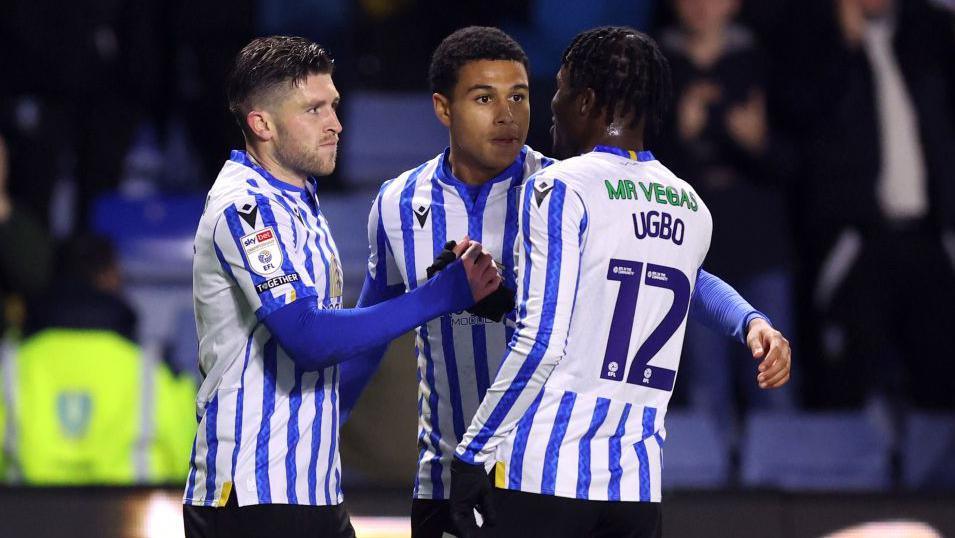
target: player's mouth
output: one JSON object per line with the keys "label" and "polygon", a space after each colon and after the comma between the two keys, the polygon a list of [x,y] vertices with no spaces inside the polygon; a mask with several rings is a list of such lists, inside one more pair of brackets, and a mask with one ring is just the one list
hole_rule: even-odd
{"label": "player's mouth", "polygon": [[320,142],[319,147],[326,148],[333,148],[337,146],[338,144],[338,139],[336,138],[334,139],[328,140]]}
{"label": "player's mouth", "polygon": [[491,143],[497,146],[510,146],[519,144],[519,139],[516,137],[500,137],[491,139]]}

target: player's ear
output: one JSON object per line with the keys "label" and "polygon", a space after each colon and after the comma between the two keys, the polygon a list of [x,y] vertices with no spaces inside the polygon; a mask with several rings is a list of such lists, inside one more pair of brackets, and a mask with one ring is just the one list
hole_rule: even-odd
{"label": "player's ear", "polygon": [[258,110],[252,109],[246,116],[245,120],[249,131],[257,138],[263,141],[270,140],[274,135],[274,124],[271,117],[267,111],[263,110]]}
{"label": "player's ear", "polygon": [[450,99],[445,95],[435,92],[432,96],[433,105],[435,113],[440,122],[447,128],[450,128],[451,118],[450,103]]}
{"label": "player's ear", "polygon": [[575,101],[576,111],[583,117],[589,117],[593,113],[596,101],[595,92],[590,88],[585,88],[578,92]]}

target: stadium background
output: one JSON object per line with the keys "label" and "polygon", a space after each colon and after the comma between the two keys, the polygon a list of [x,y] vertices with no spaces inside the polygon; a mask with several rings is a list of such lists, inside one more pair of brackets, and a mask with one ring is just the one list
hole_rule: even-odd
{"label": "stadium background", "polygon": [[[341,117],[344,126],[338,170],[320,183],[321,203],[340,248],[345,277],[345,305],[355,304],[367,253],[364,222],[378,184],[429,158],[447,145],[447,134],[433,116],[426,75],[430,52],[445,35],[467,24],[498,25],[523,44],[531,59],[532,121],[528,144],[548,153],[551,97],[561,50],[578,31],[603,24],[628,24],[660,38],[681,21],[669,2],[606,0],[602,1],[254,0],[189,2],[98,0],[71,3],[7,0],[0,2],[0,73],[0,132],[9,157],[0,159],[2,197],[35,222],[36,237],[10,236],[2,254],[5,350],[15,349],[35,306],[69,291],[67,256],[50,257],[92,234],[108,237],[118,253],[123,295],[137,316],[134,338],[143,348],[161,348],[162,360],[184,379],[198,375],[191,303],[191,242],[206,190],[231,148],[241,147],[240,135],[226,109],[223,86],[232,56],[254,35],[304,34],[328,47],[336,59],[335,81],[343,97]],[[791,405],[752,405],[741,388],[729,395],[738,404],[729,431],[715,410],[693,405],[692,388],[707,382],[681,378],[668,417],[664,503],[668,536],[819,536],[866,521],[922,521],[944,535],[955,535],[955,358],[947,346],[926,355],[909,349],[888,359],[859,354],[867,347],[844,344],[861,325],[876,342],[885,332],[912,329],[881,325],[860,306],[839,310],[839,292],[820,302],[822,256],[816,252],[815,199],[832,195],[818,188],[827,178],[812,177],[818,142],[797,113],[800,93],[812,94],[810,77],[828,63],[825,20],[838,27],[842,0],[756,0],[743,2],[735,23],[751,32],[764,67],[766,137],[787,142],[777,167],[789,176],[771,186],[783,209],[748,223],[733,252],[753,252],[744,262],[782,267],[792,297],[790,337],[798,384]],[[346,500],[364,536],[402,535],[415,463],[415,371],[410,337],[393,343],[386,361],[341,434]],[[9,474],[0,490],[0,536],[164,536],[179,533],[179,484],[69,487],[32,483]],[[938,120],[955,133],[955,5],[949,0],[898,2],[922,17],[905,19],[932,47],[931,74],[942,89]],[[943,226],[936,259],[955,267],[955,235]],[[749,274],[731,264],[713,272],[739,287]],[[682,153],[663,134],[660,140],[672,149],[664,162],[679,168]],[[953,293],[952,278],[932,282],[941,295]],[[922,388],[938,384],[941,397],[924,398]],[[16,278],[17,264],[35,278]],[[945,329],[939,325],[922,327],[930,335]]]}

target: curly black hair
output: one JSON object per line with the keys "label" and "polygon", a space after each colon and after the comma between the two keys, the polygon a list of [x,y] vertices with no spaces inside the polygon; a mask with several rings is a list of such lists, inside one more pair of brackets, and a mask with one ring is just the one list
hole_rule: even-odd
{"label": "curly black hair", "polygon": [[470,26],[458,30],[446,37],[433,52],[429,69],[429,79],[432,91],[450,97],[457,82],[459,69],[469,62],[483,60],[509,60],[523,63],[525,70],[529,70],[529,61],[525,52],[516,41],[498,28],[490,27]]}
{"label": "curly black hair", "polygon": [[563,53],[560,67],[566,68],[567,82],[573,90],[593,89],[596,99],[595,114],[605,111],[610,118],[616,115],[623,117],[634,112],[630,128],[635,127],[641,119],[646,119],[646,129],[652,134],[660,128],[672,91],[672,84],[669,64],[654,39],[630,27],[606,26],[585,31],[577,35]]}
{"label": "curly black hair", "polygon": [[254,39],[239,52],[228,78],[227,89],[229,109],[245,133],[247,129],[245,118],[250,109],[252,100],[263,92],[283,83],[294,85],[300,84],[311,74],[332,74],[335,59],[321,46],[305,38],[292,36],[272,36]]}

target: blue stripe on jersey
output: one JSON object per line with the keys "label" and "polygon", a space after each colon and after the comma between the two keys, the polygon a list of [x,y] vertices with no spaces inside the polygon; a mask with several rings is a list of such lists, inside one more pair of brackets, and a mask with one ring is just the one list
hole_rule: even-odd
{"label": "blue stripe on jersey", "polygon": [[[553,326],[560,281],[560,271],[562,251],[562,236],[561,229],[563,204],[567,186],[555,179],[548,208],[548,257],[545,269],[544,295],[541,308],[541,318],[533,346],[510,385],[493,410],[481,430],[474,438],[465,452],[473,454],[481,451],[484,445],[496,431],[535,371],[548,347]],[[531,269],[529,261],[531,248],[529,222],[530,203],[534,195],[533,181],[530,181],[525,188],[523,204],[523,222],[522,229],[526,262],[524,274],[524,291],[521,308],[523,317],[526,313],[526,307]]]}
{"label": "blue stripe on jersey", "polygon": [[[423,353],[426,359],[426,382],[430,388],[430,394],[428,399],[431,421],[431,430],[429,434],[429,440],[435,455],[431,462],[431,473],[435,499],[441,498],[443,489],[441,476],[442,472],[442,466],[440,462],[441,450],[439,442],[440,436],[437,387],[435,383],[434,364],[431,356],[428,336],[427,323],[419,327],[419,333],[424,345]],[[405,264],[409,292],[417,288],[417,276],[415,264],[414,232],[412,216],[413,210],[411,204],[417,178],[428,163],[424,163],[412,172],[407,179],[400,196],[399,211],[403,241]]]}
{"label": "blue stripe on jersey", "polygon": [[550,166],[556,162],[556,160],[546,157],[541,157],[541,169],[546,168]]}
{"label": "blue stripe on jersey", "polygon": [[[232,270],[231,266],[227,263],[221,250],[214,240],[213,241],[214,251],[219,262],[223,270],[232,281],[238,284],[237,280]],[[213,237],[215,237],[215,230],[213,233]],[[218,221],[216,224],[218,225]]]}
{"label": "blue stripe on jersey", "polygon": [[[484,324],[476,324],[471,327],[474,367],[479,401],[483,399],[490,384],[489,375],[489,367],[487,359],[486,338],[486,330]],[[487,183],[482,186],[473,205],[468,212],[468,233],[470,238],[479,242],[483,240],[483,219],[488,197],[493,187],[492,183]],[[457,439],[461,439],[463,432]]]}
{"label": "blue stripe on jersey", "polygon": [[[259,208],[259,212],[262,218],[263,222],[266,226],[273,226],[277,241],[283,255],[282,270],[285,274],[290,274],[296,272],[292,260],[289,256],[285,244],[282,239],[269,199],[262,195],[256,193],[256,198]],[[308,292],[300,279],[291,283],[294,290],[299,298],[316,295],[313,288],[312,292]],[[295,227],[294,220],[292,220],[291,227],[294,233]],[[290,213],[289,218],[294,219],[294,216]]]}
{"label": "blue stripe on jersey", "polygon": [[651,481],[648,455],[646,445],[647,440],[653,435],[656,409],[652,407],[645,407],[642,422],[643,428],[641,441],[634,444],[640,466],[639,473],[639,501],[651,501]]}
{"label": "blue stripe on jersey", "polygon": [[[295,213],[289,204],[287,199],[283,199],[283,196],[276,196],[275,200],[287,211],[290,217],[290,220],[294,221]],[[293,246],[297,249],[298,243],[297,231],[293,221],[292,230],[292,234]],[[250,194],[254,195],[258,193],[255,193],[250,191]],[[287,195],[284,197],[287,198]],[[307,235],[306,240],[307,242]]]}
{"label": "blue stripe on jersey", "polygon": [[259,504],[269,504],[271,500],[269,469],[269,459],[270,421],[274,411],[276,392],[277,344],[274,338],[269,338],[264,347],[263,397],[261,421],[257,438],[255,458],[255,471],[258,499]]}
{"label": "blue stripe on jersey", "polygon": [[314,407],[315,417],[312,422],[311,435],[311,447],[308,474],[309,505],[317,505],[317,459],[319,450],[321,445],[322,415],[324,396],[324,370],[319,370],[317,379],[315,385]]}
{"label": "blue stripe on jersey", "polygon": [[581,439],[579,448],[578,469],[578,481],[576,491],[577,498],[582,499],[588,499],[591,480],[591,442],[598,430],[605,420],[609,411],[610,400],[606,398],[597,398],[596,404],[589,429]]}
{"label": "blue stripe on jersey", "polygon": [[206,491],[205,506],[210,506],[215,502],[216,496],[216,465],[218,442],[216,430],[217,429],[218,409],[218,392],[208,404],[205,412],[207,453],[206,456]]}
{"label": "blue stripe on jersey", "polygon": [[623,471],[621,465],[621,438],[626,434],[626,424],[632,405],[628,402],[623,409],[616,431],[609,439],[609,462],[610,478],[608,486],[608,500],[613,501],[620,501],[620,483]]}
{"label": "blue stripe on jersey", "polygon": [[[330,233],[327,228],[323,226],[321,214],[320,210],[315,214],[319,239],[319,252],[323,261],[325,272],[325,287],[326,293],[324,303],[327,307],[331,305],[331,273],[334,269],[332,267],[331,262],[326,255],[327,251],[330,255],[333,251],[330,241]],[[325,249],[321,249],[323,240]]]}
{"label": "blue stripe on jersey", "polygon": [[289,416],[287,428],[287,451],[285,460],[287,492],[287,499],[290,504],[297,504],[297,495],[295,490],[295,486],[297,477],[297,470],[295,458],[299,437],[298,417],[302,399],[302,389],[301,385],[302,377],[302,373],[296,365],[294,368],[294,384],[289,396]]}
{"label": "blue stripe on jersey", "polygon": [[[516,273],[513,252],[518,229],[518,200],[523,177],[517,176],[511,183],[508,189],[502,249],[502,261],[504,268],[504,284],[510,289],[516,291]],[[510,342],[514,331],[512,324],[505,324],[505,342]],[[508,319],[513,321],[517,315],[514,311],[508,314]]]}
{"label": "blue stripe on jersey", "polygon": [[[266,279],[253,271],[245,257],[243,248],[241,244],[241,238],[246,234],[234,205],[230,205],[225,209],[224,214],[236,247],[238,253],[244,265],[246,271],[252,280],[254,285],[262,284]],[[260,319],[276,310],[284,305],[271,294],[270,290],[259,294],[259,297],[262,302],[262,307],[256,310],[256,316]]]}
{"label": "blue stripe on jersey", "polygon": [[[452,411],[452,420],[456,441],[462,438],[466,430],[463,414],[460,381],[458,375],[451,314],[446,314],[439,318],[440,322],[442,339],[442,349],[448,382],[449,398]],[[438,181],[432,179],[432,204],[432,239],[434,256],[438,256],[447,240],[446,217],[442,187]],[[429,354],[427,359],[432,360]]]}
{"label": "blue stripe on jersey", "polygon": [[387,265],[387,253],[385,243],[387,236],[384,229],[384,225],[382,215],[382,195],[385,189],[391,182],[391,180],[384,182],[377,198],[377,214],[376,243],[377,261],[375,271],[375,280],[379,282],[382,288],[386,288],[388,284]]}
{"label": "blue stripe on jersey", "polygon": [[338,366],[334,365],[332,372],[332,386],[330,390],[331,417],[332,423],[331,425],[330,446],[328,454],[328,463],[326,472],[325,483],[326,505],[332,505],[329,487],[331,473],[334,466],[336,450],[336,446],[338,427],[337,387],[338,379]]}
{"label": "blue stripe on jersey", "polygon": [[240,377],[240,386],[237,394],[234,433],[235,444],[233,450],[231,461],[231,477],[234,482],[235,474],[242,436],[242,421],[244,405],[244,377],[248,366],[251,348],[253,342],[254,328],[247,341],[243,367]]}
{"label": "blue stripe on jersey", "polygon": [[[309,226],[303,226],[305,235],[303,243],[305,258],[305,268],[313,283],[317,283],[317,281],[311,248],[310,249],[311,239],[311,231]],[[284,200],[278,197],[279,202],[283,205],[290,215],[295,215],[290,203],[295,204],[299,211],[301,216],[301,207],[294,199],[283,193],[284,197],[288,200]],[[328,288],[326,283],[325,297],[328,298]],[[293,235],[297,233],[293,225]],[[321,250],[319,247],[319,252],[321,255]],[[324,262],[324,255],[322,257]]]}
{"label": "blue stripe on jersey", "polygon": [[196,459],[196,452],[199,441],[198,432],[193,444],[190,459],[190,466],[191,468],[188,477],[185,498],[190,504],[193,500],[194,491],[196,482],[196,474],[197,470]]}
{"label": "blue stripe on jersey", "polygon": [[509,466],[508,485],[508,489],[515,490],[520,490],[522,480],[523,462],[524,456],[536,413],[538,409],[544,393],[542,389],[537,397],[517,424],[514,441],[511,453],[511,458]]}
{"label": "blue stripe on jersey", "polygon": [[[431,413],[431,429],[428,438],[434,454],[431,460],[431,480],[433,487],[432,498],[437,501],[443,498],[443,489],[440,438],[440,430],[437,413],[438,407],[438,394],[435,380],[434,363],[431,357],[430,342],[428,336],[427,325],[422,325],[419,330],[424,345],[423,353],[426,358],[426,382],[430,390],[428,402]],[[423,451],[419,455],[418,468],[422,467]]]}
{"label": "blue stripe on jersey", "polygon": [[[417,444],[419,451],[416,465],[416,469],[420,469],[425,452],[424,437],[424,428],[420,426],[420,421],[419,424],[419,430],[417,438]],[[418,496],[420,485],[420,473],[416,471],[413,492],[413,498],[418,498]],[[419,395],[417,399],[417,409],[418,417],[422,417],[423,399],[419,391]],[[418,386],[420,386],[421,380],[421,373],[420,368],[416,368],[416,381]]]}
{"label": "blue stripe on jersey", "polygon": [[554,495],[559,459],[559,450],[562,444],[572,413],[577,393],[570,391],[565,391],[561,398],[545,453],[544,464],[542,476],[541,493],[550,495]]}

